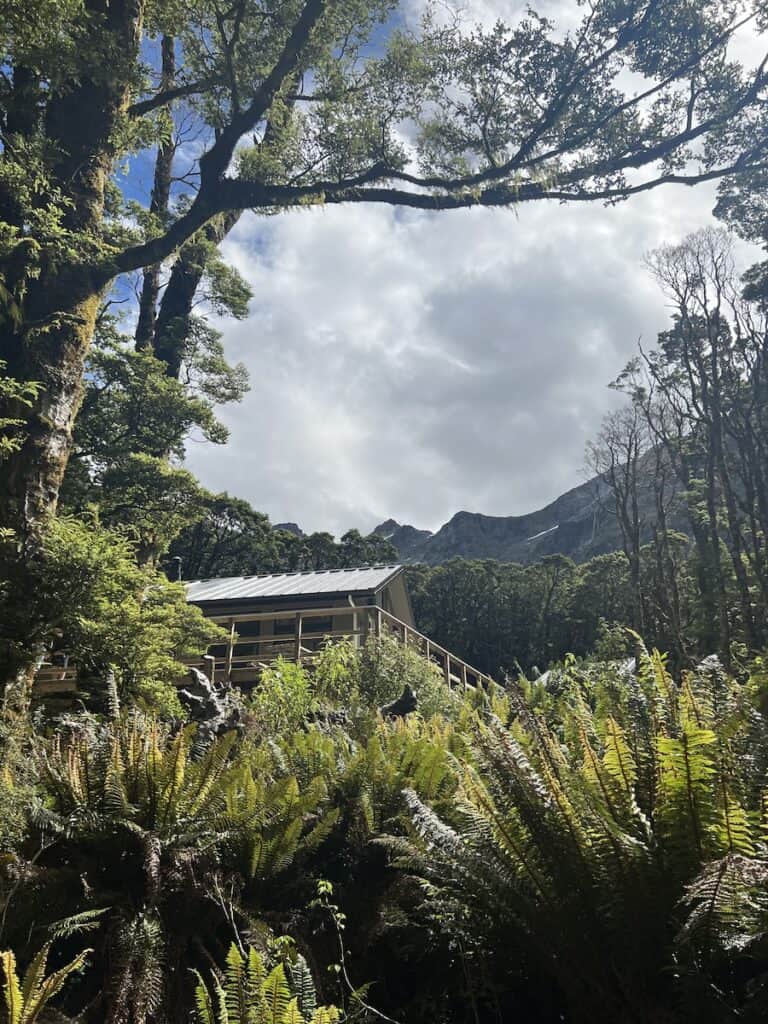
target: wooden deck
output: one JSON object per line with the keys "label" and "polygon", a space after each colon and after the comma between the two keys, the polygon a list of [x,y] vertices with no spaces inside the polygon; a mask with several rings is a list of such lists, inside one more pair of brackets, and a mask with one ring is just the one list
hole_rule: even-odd
{"label": "wooden deck", "polygon": [[[181,659],[184,664],[198,668],[215,682],[230,681],[234,684],[248,687],[257,683],[262,670],[280,657],[309,666],[313,665],[324,646],[335,641],[350,641],[359,648],[372,637],[390,636],[436,665],[448,687],[485,686],[493,682],[491,677],[470,665],[404,622],[376,606],[337,607],[281,613],[283,622],[292,618],[292,630],[260,636],[261,625],[273,625],[276,615],[274,611],[226,616],[212,616],[211,620],[228,630],[228,641],[213,646],[206,655],[196,658]],[[70,699],[78,692],[78,668],[71,664],[66,668],[43,664],[35,677],[34,696],[45,700]],[[328,630],[318,628],[322,621],[341,617],[351,620],[351,628]],[[178,682],[184,686],[183,676]]]}

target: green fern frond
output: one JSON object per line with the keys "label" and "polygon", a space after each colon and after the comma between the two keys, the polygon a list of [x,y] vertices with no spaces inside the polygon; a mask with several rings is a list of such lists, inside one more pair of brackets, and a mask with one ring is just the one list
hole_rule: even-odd
{"label": "green fern frond", "polygon": [[59,920],[50,925],[49,932],[52,940],[69,938],[73,935],[93,931],[101,926],[103,916],[110,911],[111,907],[105,907],[86,910]]}
{"label": "green fern frond", "polygon": [[213,1001],[210,992],[199,971],[193,970],[192,972],[197,982],[194,992],[196,1015],[200,1024],[217,1024]]}
{"label": "green fern frond", "polygon": [[763,938],[768,928],[768,897],[765,892],[768,881],[768,864],[736,854],[730,854],[720,860],[709,863],[686,889],[683,905],[688,909],[688,916],[676,939],[678,947],[693,946],[705,960],[718,948],[741,951]]}
{"label": "green fern frond", "polygon": [[608,716],[604,721],[604,749],[603,761],[606,771],[628,796],[632,794],[638,777],[637,767],[634,757],[625,737],[623,730],[612,716]]}
{"label": "green fern frond", "polygon": [[310,1024],[335,1024],[342,1019],[339,1010],[334,1006],[325,1006],[317,1009],[311,1019]]}
{"label": "green fern frond", "polygon": [[59,993],[70,976],[80,971],[85,965],[88,956],[93,950],[85,949],[70,962],[44,979],[39,987],[36,998],[32,1002],[29,1014],[25,1014],[25,1024],[32,1024],[53,997]]}
{"label": "green fern frond", "polygon": [[306,1019],[299,1009],[297,998],[293,997],[290,1001],[280,1024],[306,1024]]}
{"label": "green fern frond", "polygon": [[46,944],[36,955],[25,973],[23,982],[19,982],[14,954],[10,951],[0,952],[0,969],[4,987],[4,998],[7,1024],[35,1024],[52,999],[60,992],[70,975],[82,969],[91,950],[84,950],[69,963],[46,977],[45,973],[50,944]]}
{"label": "green fern frond", "polygon": [[226,1007],[231,1024],[242,1024],[247,1021],[248,1006],[247,991],[246,964],[245,958],[234,943],[230,947],[226,958],[225,979]]}
{"label": "green fern frond", "polygon": [[291,999],[291,993],[287,981],[283,964],[278,964],[267,977],[263,985],[263,992],[266,1003],[266,1015],[264,1019],[264,1024],[283,1024]]}
{"label": "green fern frond", "polygon": [[306,960],[301,954],[297,954],[294,961],[288,963],[287,968],[291,987],[296,997],[301,1014],[307,1019],[311,1017],[316,1008],[316,991],[311,972]]}
{"label": "green fern frond", "polygon": [[21,987],[16,970],[16,962],[14,954],[10,951],[0,952],[0,964],[4,985],[3,993],[5,1002],[8,1024],[22,1024],[22,1015],[24,1008],[24,1000]]}

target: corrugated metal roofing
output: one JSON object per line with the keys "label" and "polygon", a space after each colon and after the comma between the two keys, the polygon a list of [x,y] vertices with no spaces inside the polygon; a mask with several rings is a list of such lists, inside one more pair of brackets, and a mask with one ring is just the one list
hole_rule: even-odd
{"label": "corrugated metal roofing", "polygon": [[187,584],[187,600],[196,603],[218,601],[275,598],[342,593],[347,594],[376,591],[402,570],[401,565],[388,565],[345,569],[236,577],[192,581]]}

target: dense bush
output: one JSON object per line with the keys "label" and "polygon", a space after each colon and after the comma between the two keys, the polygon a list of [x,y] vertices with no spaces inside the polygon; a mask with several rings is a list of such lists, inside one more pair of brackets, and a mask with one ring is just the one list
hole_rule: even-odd
{"label": "dense bush", "polygon": [[[263,958],[252,968],[263,980],[248,989],[261,1007],[260,984],[280,987],[277,1022],[309,1020],[291,983],[290,965],[305,959],[315,977],[318,999],[359,1020],[381,1013],[399,1021],[489,1022],[504,1019],[607,1022],[760,1020],[765,1015],[768,918],[765,795],[768,743],[759,666],[750,686],[735,682],[714,660],[677,679],[635,639],[641,664],[566,662],[538,681],[459,693],[446,691],[430,665],[393,643],[328,647],[313,673],[279,661],[245,703],[241,726],[211,741],[189,725],[140,709],[135,702],[105,715],[79,712],[24,728],[17,717],[6,726],[2,772],[4,822],[0,922],[0,947],[14,950],[20,973],[48,943],[54,971],[89,948],[90,969],[72,978],[57,997],[62,1012],[87,1023],[187,1024],[195,1012],[218,1024],[249,945]],[[399,692],[405,680],[417,691],[421,710],[403,719],[383,720],[378,703]]]}

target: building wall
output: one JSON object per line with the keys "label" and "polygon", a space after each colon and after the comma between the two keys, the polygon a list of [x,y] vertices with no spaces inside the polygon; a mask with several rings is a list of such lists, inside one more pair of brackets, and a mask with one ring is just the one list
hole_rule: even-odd
{"label": "building wall", "polygon": [[[413,616],[402,574],[376,595],[346,595],[328,596],[318,595],[307,598],[287,598],[270,600],[212,602],[199,605],[205,614],[212,617],[240,616],[251,613],[271,616],[257,621],[234,623],[238,638],[233,651],[235,657],[272,657],[284,647],[286,656],[293,656],[290,642],[295,636],[295,617],[297,612],[330,608],[339,609],[331,615],[317,620],[305,619],[302,625],[302,644],[311,648],[319,647],[325,635],[352,633],[358,629],[363,630],[372,623],[368,616],[356,615],[350,602],[354,600],[355,606],[378,606],[412,626]],[[227,644],[217,644],[209,652],[218,659],[226,655]],[[357,642],[364,642],[366,635],[361,635]]]}

